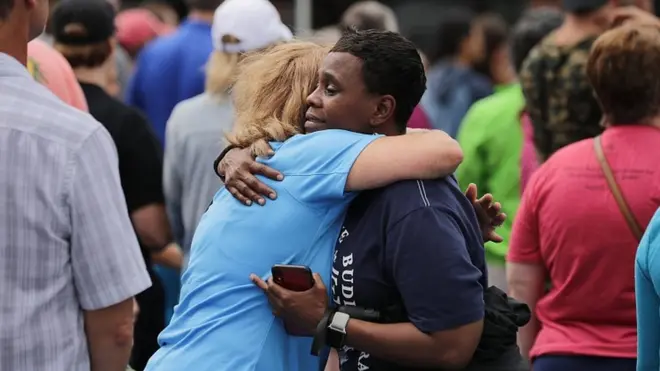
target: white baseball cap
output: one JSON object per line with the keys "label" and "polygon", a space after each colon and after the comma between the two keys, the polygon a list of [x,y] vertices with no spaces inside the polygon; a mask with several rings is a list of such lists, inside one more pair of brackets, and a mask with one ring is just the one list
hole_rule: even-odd
{"label": "white baseball cap", "polygon": [[269,0],[226,0],[215,10],[212,32],[213,45],[216,50],[232,53],[247,52],[264,48],[277,42],[290,40],[294,37],[288,27],[282,23],[279,12]]}

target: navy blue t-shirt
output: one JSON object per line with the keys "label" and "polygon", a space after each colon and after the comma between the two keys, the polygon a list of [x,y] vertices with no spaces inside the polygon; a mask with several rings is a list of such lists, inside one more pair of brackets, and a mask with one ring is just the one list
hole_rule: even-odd
{"label": "navy blue t-shirt", "polygon": [[[331,283],[333,299],[336,305],[353,306],[382,311],[394,305],[403,306],[410,322],[423,332],[428,333],[452,329],[480,320],[484,315],[483,291],[487,286],[487,279],[482,235],[472,205],[459,189],[455,179],[450,177],[431,181],[403,181],[381,189],[364,192],[351,204],[336,246]],[[414,370],[372,357],[367,353],[345,346],[339,353],[342,371],[369,370],[373,371]]]}

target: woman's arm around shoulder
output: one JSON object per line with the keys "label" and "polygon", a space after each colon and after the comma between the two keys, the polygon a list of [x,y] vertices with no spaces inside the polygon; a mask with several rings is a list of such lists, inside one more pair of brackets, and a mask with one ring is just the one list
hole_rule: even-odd
{"label": "woman's arm around shoulder", "polygon": [[353,165],[348,176],[346,187],[346,191],[354,191],[377,188],[402,180],[411,179],[433,179],[450,175],[457,169],[463,158],[463,154],[458,142],[441,130],[411,130],[405,135],[381,137],[370,143],[360,154]]}

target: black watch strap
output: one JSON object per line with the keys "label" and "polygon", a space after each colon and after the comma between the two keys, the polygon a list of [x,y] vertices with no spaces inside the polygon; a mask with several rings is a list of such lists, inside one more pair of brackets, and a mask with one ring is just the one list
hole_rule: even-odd
{"label": "black watch strap", "polygon": [[332,308],[328,308],[325,313],[320,322],[318,323],[312,344],[311,354],[315,356],[319,355],[321,350],[326,346],[326,341],[329,322],[336,311],[336,309]]}
{"label": "black watch strap", "polygon": [[213,164],[214,173],[220,178],[224,181],[224,176],[221,175],[218,171],[218,166],[227,154],[227,153],[233,149],[237,148],[236,146],[232,145],[228,145],[220,154],[215,160]]}

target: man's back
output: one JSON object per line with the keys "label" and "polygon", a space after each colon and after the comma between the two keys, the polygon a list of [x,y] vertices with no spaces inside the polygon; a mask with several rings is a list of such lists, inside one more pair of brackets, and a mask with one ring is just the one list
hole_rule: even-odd
{"label": "man's back", "polygon": [[492,86],[486,78],[471,69],[445,62],[440,62],[433,66],[428,73],[428,89],[423,96],[420,104],[430,121],[431,125],[434,129],[441,129],[455,138],[460,127],[461,122],[471,105],[475,102],[492,94]]}
{"label": "man's back", "polygon": [[521,83],[526,100],[526,110],[533,124],[535,145],[542,162],[562,147],[580,140],[596,136],[602,132],[600,124],[602,113],[586,75],[586,66],[590,48],[597,37],[590,37],[572,45],[564,45],[556,42],[555,34],[551,34],[531,51],[523,66],[520,75]]}
{"label": "man's back", "polygon": [[0,270],[0,370],[61,371],[86,371],[90,369],[89,354],[81,310],[94,310],[108,307],[131,297],[150,285],[129,222],[118,182],[116,156],[108,133],[88,115],[68,106],[31,78],[26,69],[13,58],[0,53],[0,167],[4,174],[0,182]]}
{"label": "man's back", "polygon": [[204,67],[212,51],[211,30],[211,25],[202,21],[188,20],[182,24],[175,33],[160,38],[145,47],[137,61],[135,73],[126,93],[127,103],[135,106],[145,113],[159,138],[164,142],[166,122],[177,103],[202,93],[204,89],[204,82],[205,78]]}
{"label": "man's back", "polygon": [[208,164],[213,162],[217,154],[227,145],[223,135],[231,131],[234,117],[233,107],[228,96],[216,96],[205,93],[180,103],[173,112],[166,131],[167,144],[165,152],[164,177],[164,188],[169,213],[175,237],[187,255],[190,249],[194,232],[203,214],[208,207],[214,195],[222,185],[221,181],[209,168]]}

